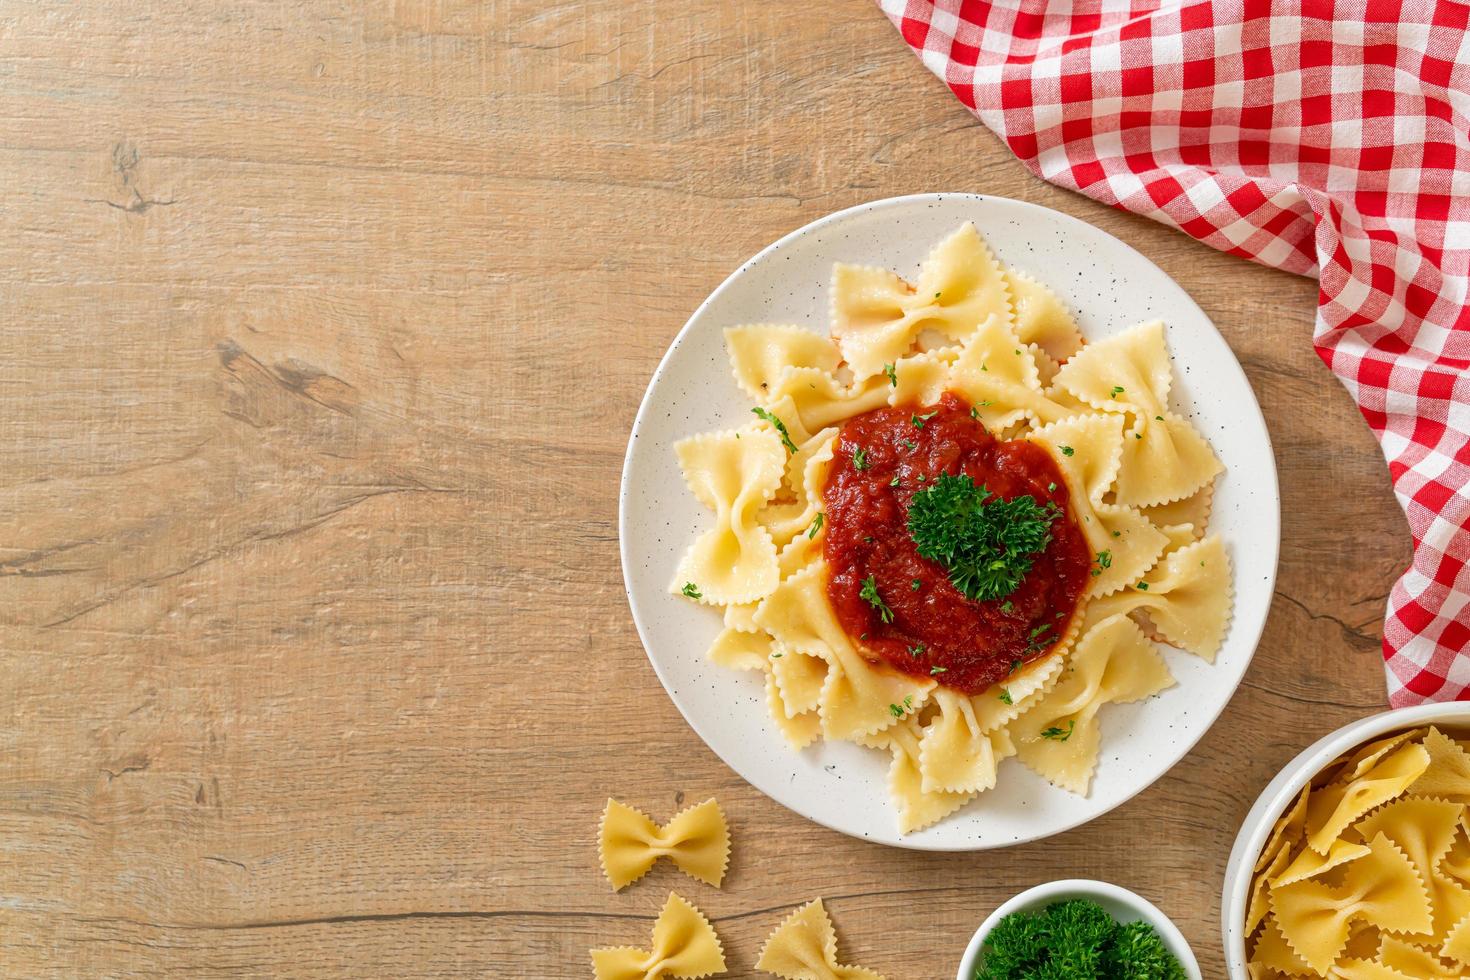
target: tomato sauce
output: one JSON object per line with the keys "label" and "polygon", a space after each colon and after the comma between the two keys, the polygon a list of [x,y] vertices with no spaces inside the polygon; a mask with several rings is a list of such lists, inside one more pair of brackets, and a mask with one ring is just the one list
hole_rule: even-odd
{"label": "tomato sauce", "polygon": [[[1061,638],[1093,568],[1090,549],[1072,513],[1063,476],[1048,451],[1030,442],[998,440],[971,414],[968,402],[949,392],[934,406],[881,408],[849,420],[841,428],[823,495],[826,517],[824,553],[830,569],[828,594],[843,628],[869,653],[905,673],[932,677],[947,686],[974,695],[1011,674],[1016,664],[1040,657]],[[1039,503],[1052,502],[1060,512],[1052,522],[1050,542],[1012,594],[989,601],[972,600],[952,584],[945,566],[920,556],[907,528],[910,499],[942,473],[966,475],[1001,499],[1030,495]],[[872,576],[892,621],[883,623],[879,609],[860,596],[864,580]]]}

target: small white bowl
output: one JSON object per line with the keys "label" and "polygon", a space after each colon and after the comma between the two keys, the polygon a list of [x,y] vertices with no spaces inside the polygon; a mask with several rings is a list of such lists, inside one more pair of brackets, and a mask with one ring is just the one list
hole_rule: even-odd
{"label": "small white bowl", "polygon": [[1041,884],[1018,894],[1000,906],[986,918],[971,940],[962,958],[957,974],[957,980],[972,980],[982,958],[981,950],[986,937],[1000,920],[1015,912],[1035,912],[1054,903],[1071,899],[1087,899],[1095,902],[1121,923],[1147,921],[1152,925],[1168,949],[1181,963],[1189,980],[1201,980],[1201,973],[1195,956],[1179,929],[1153,904],[1125,888],[1101,881],[1082,879],[1068,879]]}
{"label": "small white bowl", "polygon": [[1394,731],[1436,723],[1470,727],[1470,704],[1451,702],[1425,705],[1380,713],[1353,722],[1324,737],[1303,751],[1282,769],[1263,791],[1246,817],[1235,841],[1226,867],[1221,906],[1225,958],[1230,980],[1247,980],[1244,924],[1254,864],[1275,821],[1297,795],[1305,784],[1331,762],[1360,744]]}

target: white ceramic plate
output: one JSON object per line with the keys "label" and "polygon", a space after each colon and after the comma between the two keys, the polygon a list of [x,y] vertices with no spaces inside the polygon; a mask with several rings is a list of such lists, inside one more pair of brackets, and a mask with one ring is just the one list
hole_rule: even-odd
{"label": "white ceramic plate", "polygon": [[[663,686],[699,736],[740,775],[775,800],[812,820],[855,837],[916,849],[977,850],[1034,840],[1072,828],[1111,810],[1157,780],[1197,742],[1229,701],[1250,661],[1270,606],[1279,548],[1279,495],[1270,439],[1249,383],[1224,340],[1189,296],[1150,261],[1112,236],[1069,216],[1020,201],[975,195],[935,194],[889,199],[835,213],[786,236],[741,266],[696,311],[665,354],[644,396],[627,449],[620,493],[620,543],[625,584],[639,634]],[[710,518],[683,484],[671,446],[685,435],[747,423],[751,405],[734,384],[723,345],[723,327],[750,322],[791,322],[827,334],[829,273],[836,260],[887,267],[911,279],[934,244],[970,219],[1001,259],[1046,283],[1075,311],[1086,336],[1097,339],[1149,318],[1164,320],[1175,369],[1172,407],[1195,421],[1227,467],[1217,483],[1210,531],[1224,535],[1235,565],[1235,614],[1224,646],[1213,666],[1182,652],[1165,650],[1178,685],[1143,703],[1104,707],[1101,759],[1089,798],[1080,798],[1052,786],[1013,759],[1003,762],[997,787],[929,829],[899,837],[886,786],[889,756],[851,744],[820,742],[797,754],[769,722],[761,677],[718,667],[704,658],[722,623],[718,613],[667,592],[678,559]]]}

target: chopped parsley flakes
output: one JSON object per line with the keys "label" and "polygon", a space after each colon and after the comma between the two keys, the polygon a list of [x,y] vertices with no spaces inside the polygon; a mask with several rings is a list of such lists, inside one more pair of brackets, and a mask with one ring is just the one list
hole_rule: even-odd
{"label": "chopped parsley flakes", "polygon": [[862,448],[858,448],[854,453],[852,457],[854,468],[859,471],[864,471],[870,468],[870,464],[868,461],[866,451]]}
{"label": "chopped parsley flakes", "polygon": [[1067,741],[1073,733],[1075,726],[1075,720],[1069,720],[1065,730],[1057,726],[1053,726],[1043,730],[1040,735],[1044,738],[1061,742]]}
{"label": "chopped parsley flakes", "polygon": [[932,484],[915,493],[908,513],[908,530],[920,556],[944,565],[954,586],[972,600],[987,601],[1001,598],[1013,592],[1032,568],[1036,556],[1051,543],[1051,524],[1059,512],[1053,504],[1040,504],[1028,494],[1007,500],[996,497],[984,486],[977,487],[968,475],[939,474]]}
{"label": "chopped parsley flakes", "polygon": [[876,581],[874,576],[870,575],[863,580],[860,592],[860,597],[871,606],[878,611],[881,623],[886,623],[892,622],[894,615],[892,611],[883,600],[877,589]]}
{"label": "chopped parsley flakes", "polygon": [[1063,455],[1067,457],[1073,456],[1075,451],[1073,447],[1064,445],[1058,447]]}
{"label": "chopped parsley flakes", "polygon": [[1002,688],[998,696],[999,700],[1008,705],[1012,705],[1014,702],[1011,694],[1007,688]]}
{"label": "chopped parsley flakes", "polygon": [[798,451],[797,447],[791,439],[785,423],[778,417],[765,409],[759,407],[755,407],[750,410],[760,418],[772,424],[780,436],[783,443],[788,451],[793,454]]}
{"label": "chopped parsley flakes", "polygon": [[682,595],[691,599],[698,600],[702,599],[702,594],[694,582],[686,582],[681,590]]}
{"label": "chopped parsley flakes", "polygon": [[897,387],[896,367],[896,363],[885,363],[883,367],[884,373],[887,377],[891,387]]}
{"label": "chopped parsley flakes", "polygon": [[822,512],[818,512],[813,519],[807,533],[808,539],[814,539],[816,535],[820,532],[825,522],[825,514]]}

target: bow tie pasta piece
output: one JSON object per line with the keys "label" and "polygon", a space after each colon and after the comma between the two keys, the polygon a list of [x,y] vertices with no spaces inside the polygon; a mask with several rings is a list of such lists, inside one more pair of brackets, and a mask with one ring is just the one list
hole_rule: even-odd
{"label": "bow tie pasta piece", "polygon": [[1026,275],[1013,269],[1007,269],[1004,274],[1012,299],[1018,337],[1023,344],[1034,344],[1053,362],[1064,362],[1075,354],[1083,345],[1083,338],[1072,315],[1050,289]]}
{"label": "bow tie pasta piece", "polygon": [[855,377],[860,380],[879,374],[885,365],[909,353],[921,332],[930,328],[957,342],[966,339],[987,316],[994,314],[1008,321],[1011,315],[1008,289],[1001,269],[972,223],[967,223],[939,244],[925,261],[916,286],[911,287],[891,271],[837,263],[834,267],[831,291],[832,334]]}
{"label": "bow tie pasta piece", "polygon": [[1423,744],[1429,755],[1429,766],[1409,790],[1415,793],[1463,802],[1470,802],[1470,755],[1458,743],[1441,733],[1438,729],[1431,727],[1424,739]]}
{"label": "bow tie pasta piece", "polygon": [[925,792],[979,793],[994,788],[999,762],[1015,753],[1014,746],[1003,729],[987,732],[981,729],[969,696],[940,686],[932,696],[940,711],[928,725],[923,727],[919,747],[919,766],[921,777],[921,789]]}
{"label": "bow tie pasta piece", "polygon": [[1116,503],[1129,506],[1161,505],[1189,497],[1212,480],[1224,469],[1205,440],[1187,420],[1168,411],[1168,394],[1172,383],[1162,321],[1141,324],[1087,346],[1060,369],[1053,384],[1098,410],[1133,414],[1134,421],[1125,437],[1115,493]]}
{"label": "bow tie pasta piece", "polygon": [[1464,804],[1418,797],[1401,796],[1370,814],[1355,825],[1355,829],[1366,839],[1382,834],[1407,856],[1428,888],[1433,917],[1434,936],[1447,936],[1458,923],[1470,916],[1470,891],[1458,883],[1437,873],[1438,866],[1450,849],[1459,830]]}
{"label": "bow tie pasta piece", "polygon": [[1162,321],[1153,321],[1138,324],[1114,335],[1092,342],[1071,357],[1058,373],[1055,385],[1095,409],[1155,416],[1163,413],[1167,407],[1172,380]]}
{"label": "bow tie pasta piece", "polygon": [[1308,803],[1306,823],[1308,845],[1320,854],[1329,853],[1331,843],[1339,838],[1347,827],[1375,808],[1402,794],[1425,770],[1429,763],[1429,755],[1421,744],[1406,744],[1385,757],[1363,775],[1347,783],[1330,784],[1315,791]]}
{"label": "bow tie pasta piece", "polygon": [[716,801],[711,799],[682,811],[661,828],[644,813],[610,798],[599,828],[599,851],[605,874],[616,891],[645,875],[659,857],[668,856],[681,871],[716,887],[721,883],[728,861],[729,837],[725,818]]}
{"label": "bow tie pasta piece", "polygon": [[1230,561],[1222,540],[1216,535],[1172,550],[1152,569],[1138,573],[1132,585],[1121,593],[1105,598],[1089,608],[1089,617],[1138,610],[1146,611],[1159,639],[1211,662],[1222,644],[1233,610],[1233,580]]}
{"label": "bow tie pasta piece", "polygon": [[652,948],[648,951],[627,947],[593,950],[591,954],[596,980],[661,980],[665,978],[701,978],[724,972],[726,968],[721,944],[711,924],[694,906],[672,892],[653,926]]}
{"label": "bow tie pasta piece", "polygon": [[1328,976],[1348,940],[1350,920],[1360,918],[1390,932],[1415,933],[1428,931],[1432,923],[1428,894],[1411,861],[1380,833],[1367,843],[1371,854],[1348,864],[1340,886],[1309,880],[1270,890],[1270,907],[1285,939],[1319,976]]}
{"label": "bow tie pasta piece", "polygon": [[951,387],[973,404],[976,416],[990,429],[1000,431],[1026,418],[1047,424],[1076,414],[1075,410],[1058,404],[1043,392],[1037,365],[1031,350],[1020,342],[1011,323],[998,316],[991,316],[981,323],[961,348],[951,370]]}
{"label": "bow tie pasta piece", "polygon": [[1168,411],[1150,416],[1139,415],[1125,438],[1115,494],[1117,502],[1132,506],[1162,505],[1192,496],[1222,472],[1223,467],[1208,443],[1189,421]]}
{"label": "bow tie pasta piece", "polygon": [[694,436],[677,442],[675,450],[684,478],[698,500],[717,513],[715,526],[700,536],[681,560],[670,589],[702,602],[719,604],[742,603],[763,597],[775,587],[778,576],[775,546],[768,531],[756,522],[753,514],[778,490],[786,457],[779,438],[768,430],[748,428],[739,432],[727,431]]}
{"label": "bow tie pasta piece", "polygon": [[1021,761],[1052,783],[1085,796],[1096,765],[1100,735],[1096,714],[1104,704],[1137,701],[1157,693],[1175,683],[1164,661],[1138,626],[1124,616],[1114,616],[1096,625],[1078,640],[1068,670],[1042,702],[1018,718],[1011,726]]}
{"label": "bow tie pasta piece", "polygon": [[795,325],[757,324],[727,328],[724,333],[733,375],[739,387],[757,403],[763,405],[772,399],[772,389],[779,376],[789,367],[810,368],[829,374],[836,371],[841,357],[832,340]]}
{"label": "bow tie pasta piece", "polygon": [[906,834],[920,830],[937,822],[955,811],[976,795],[970,792],[924,791],[920,764],[920,736],[917,719],[911,716],[880,732],[856,739],[859,743],[873,748],[888,749],[892,756],[888,779],[890,794],[898,811],[898,826],[900,833]]}
{"label": "bow tie pasta piece", "polygon": [[769,531],[776,546],[781,549],[799,534],[817,532],[813,524],[821,507],[821,496],[838,430],[828,427],[800,445],[786,462],[785,475],[778,497],[755,512],[756,520]]}
{"label": "bow tie pasta piece", "polygon": [[820,898],[798,909],[785,919],[767,939],[755,967],[786,980],[885,980],[880,974],[863,968],[838,964],[837,956],[837,940],[834,928]]}
{"label": "bow tie pasta piece", "polygon": [[756,611],[756,622],[786,648],[825,660],[828,667],[819,709],[826,738],[851,739],[877,732],[894,724],[897,719],[919,710],[936,684],[931,680],[916,678],[870,664],[856,649],[837,619],[827,599],[825,586],[827,571],[825,562],[817,561],[781,582]]}

